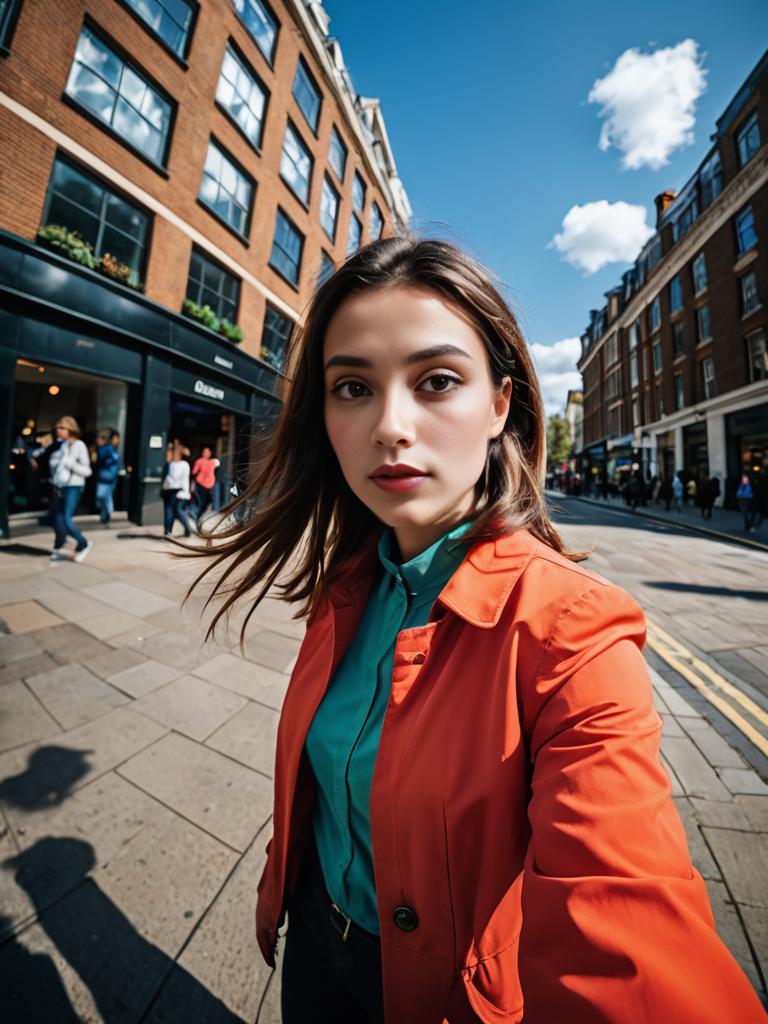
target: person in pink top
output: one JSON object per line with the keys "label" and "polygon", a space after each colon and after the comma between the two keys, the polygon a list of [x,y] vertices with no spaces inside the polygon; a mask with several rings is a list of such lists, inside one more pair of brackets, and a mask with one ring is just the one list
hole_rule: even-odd
{"label": "person in pink top", "polygon": [[215,473],[221,461],[213,457],[212,449],[208,446],[203,446],[200,457],[195,460],[192,469],[192,475],[194,482],[194,490],[197,507],[196,512],[198,520],[211,504],[212,492],[216,482]]}

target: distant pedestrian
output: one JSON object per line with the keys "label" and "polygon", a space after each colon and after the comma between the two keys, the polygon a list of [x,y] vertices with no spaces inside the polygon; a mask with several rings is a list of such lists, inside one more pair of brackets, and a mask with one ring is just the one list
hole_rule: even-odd
{"label": "distant pedestrian", "polygon": [[673,495],[673,484],[668,478],[664,478],[660,483],[658,491],[658,500],[664,502],[666,512],[670,511]]}
{"label": "distant pedestrian", "polygon": [[184,536],[189,537],[192,533],[186,512],[190,498],[190,467],[182,453],[187,449],[176,443],[170,445],[166,453],[167,464],[161,487],[164,509],[164,534],[168,536],[172,535],[174,522],[177,518],[184,530]]}
{"label": "distant pedestrian", "polygon": [[700,499],[702,518],[709,520],[712,518],[712,512],[716,501],[720,494],[720,486],[719,479],[713,475],[702,484],[701,490],[702,494]]}
{"label": "distant pedestrian", "polygon": [[757,529],[768,515],[768,478],[763,471],[755,479],[753,485],[753,527]]}
{"label": "distant pedestrian", "polygon": [[603,500],[608,501],[609,493],[609,485],[608,481],[607,474],[603,473],[601,477],[600,486],[600,495]]}
{"label": "distant pedestrian", "polygon": [[114,509],[114,493],[120,471],[120,457],[111,440],[114,434],[102,429],[97,435],[96,441],[97,449],[95,462],[96,482],[96,505],[99,512],[102,525],[109,526]]}
{"label": "distant pedestrian", "polygon": [[691,477],[685,486],[685,496],[684,500],[686,505],[690,499],[692,505],[696,505],[697,501],[697,491],[698,489],[695,477]]}
{"label": "distant pedestrian", "polygon": [[681,477],[677,473],[673,479],[672,486],[675,510],[681,514],[684,494],[684,486]]}
{"label": "distant pedestrian", "polygon": [[195,513],[198,522],[211,503],[213,491],[216,484],[216,471],[220,465],[220,460],[214,457],[212,450],[209,446],[204,446],[199,457],[194,462],[191,475],[194,481]]}
{"label": "distant pedestrian", "polygon": [[754,495],[748,474],[742,474],[741,481],[736,495],[739,508],[744,520],[744,533],[752,532],[753,528],[753,507]]}
{"label": "distant pedestrian", "polygon": [[68,535],[76,541],[74,560],[80,562],[87,556],[92,546],[75,524],[73,518],[81,498],[86,479],[92,475],[91,463],[87,447],[81,438],[81,431],[75,419],[70,416],[63,416],[55,423],[56,447],[50,455],[48,462],[52,486],[52,515],[55,538],[50,560],[55,561],[66,557],[64,546]]}

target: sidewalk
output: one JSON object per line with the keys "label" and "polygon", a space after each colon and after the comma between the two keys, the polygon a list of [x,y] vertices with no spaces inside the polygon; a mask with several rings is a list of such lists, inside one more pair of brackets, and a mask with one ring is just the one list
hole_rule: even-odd
{"label": "sidewalk", "polygon": [[652,503],[646,506],[638,506],[634,514],[622,498],[614,496],[606,500],[590,495],[564,495],[559,490],[546,489],[547,498],[556,502],[558,498],[568,497],[600,507],[621,510],[630,515],[636,515],[700,532],[711,533],[763,549],[768,549],[768,520],[764,519],[759,527],[746,534],[744,530],[743,518],[739,512],[722,508],[713,509],[712,518],[708,520],[702,519],[701,511],[692,504],[684,505],[680,513],[671,508],[670,512],[666,512],[664,503]]}
{"label": "sidewalk", "polygon": [[[267,598],[253,618],[244,658],[235,644],[243,611],[216,644],[201,645],[200,596],[178,610],[191,569],[169,561],[149,530],[90,532],[95,547],[84,564],[48,562],[49,533],[31,533],[0,552],[0,762],[0,797],[5,821],[0,837],[0,974],[4,979],[3,1003],[13,1019],[144,1024],[194,1022],[279,1024],[279,978],[266,968],[256,947],[253,919],[256,889],[270,827],[273,753],[278,712],[303,631],[280,602]],[[657,706],[663,719],[663,754],[697,867],[705,877],[721,935],[764,998],[767,967],[768,788],[684,697],[684,686],[651,670]]]}

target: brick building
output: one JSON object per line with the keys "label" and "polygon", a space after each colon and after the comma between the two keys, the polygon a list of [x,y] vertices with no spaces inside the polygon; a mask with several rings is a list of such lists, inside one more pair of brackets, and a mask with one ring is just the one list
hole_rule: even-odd
{"label": "brick building", "polygon": [[133,469],[121,486],[123,503],[137,523],[156,517],[166,441],[178,436],[194,451],[210,443],[222,459],[221,495],[235,482],[255,436],[272,423],[279,406],[286,339],[318,285],[351,251],[372,239],[400,232],[411,213],[393,158],[378,100],[357,97],[322,3],[291,0],[82,0],[0,0],[0,132],[3,142],[0,196],[0,444],[12,457],[0,466],[0,533],[7,534],[10,516],[36,513],[46,502],[29,464],[29,450],[63,413],[80,419],[87,442],[104,425],[119,429],[125,463]]}
{"label": "brick building", "polygon": [[717,476],[721,484],[721,501],[732,507],[740,475],[747,471],[756,481],[768,477],[768,326],[768,52],[759,62],[717,122],[709,153],[679,193],[663,192],[656,198],[657,230],[618,286],[606,294],[607,305],[591,312],[590,323],[582,338],[581,370],[584,396],[584,472],[591,478],[606,476],[616,483],[635,466],[649,479],[655,474],[668,478],[681,470],[685,478]]}

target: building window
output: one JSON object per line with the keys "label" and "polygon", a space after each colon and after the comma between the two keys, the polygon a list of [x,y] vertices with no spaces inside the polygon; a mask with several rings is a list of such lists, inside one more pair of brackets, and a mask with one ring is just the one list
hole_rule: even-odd
{"label": "building window", "polygon": [[656,384],[655,391],[656,405],[657,417],[659,418],[663,417],[665,413],[664,409],[663,390],[661,382]]}
{"label": "building window", "polygon": [[761,307],[757,278],[756,273],[752,271],[739,278],[739,282],[741,301],[741,316],[745,317]]}
{"label": "building window", "polygon": [[201,306],[208,305],[220,319],[227,319],[232,324],[236,323],[240,286],[239,280],[208,257],[200,250],[193,246],[190,264],[186,298]]}
{"label": "building window", "polygon": [[354,214],[350,216],[347,253],[349,256],[356,251],[360,246],[362,231],[362,225],[359,219]]}
{"label": "building window", "polygon": [[630,387],[636,387],[639,381],[638,370],[638,361],[637,354],[633,352],[630,357]]}
{"label": "building window", "polygon": [[741,167],[745,166],[760,147],[761,142],[758,121],[757,110],[755,109],[747,119],[737,133],[736,138],[739,161]]}
{"label": "building window", "polygon": [[635,428],[640,425],[640,402],[638,398],[634,398],[631,405],[632,421],[632,427]]}
{"label": "building window", "polygon": [[116,260],[127,265],[131,270],[129,282],[137,286],[143,278],[146,261],[146,248],[149,230],[149,217],[141,210],[104,186],[97,180],[79,170],[61,157],[57,157],[53,165],[44,214],[43,223],[59,225],[76,232],[91,245],[97,258],[108,253]]}
{"label": "building window", "polygon": [[329,163],[336,174],[340,182],[343,182],[345,173],[348,150],[335,126],[334,126],[331,133],[328,157]]}
{"label": "building window", "polygon": [[261,342],[261,357],[281,373],[284,367],[288,343],[293,327],[293,321],[281,313],[271,305],[267,303]]}
{"label": "building window", "polygon": [[299,58],[293,85],[293,95],[307,122],[316,135],[317,131],[322,97],[319,89],[303,60],[300,56]]}
{"label": "building window", "polygon": [[640,322],[638,317],[629,327],[628,332],[628,345],[631,352],[637,347],[640,335]]}
{"label": "building window", "polygon": [[768,379],[768,348],[765,331],[761,329],[749,334],[746,339],[748,358],[749,378],[750,382],[754,382]]}
{"label": "building window", "polygon": [[66,87],[66,94],[73,100],[154,164],[165,166],[172,118],[172,104],[136,68],[125,61],[87,26],[81,31]]}
{"label": "building window", "polygon": [[670,312],[672,315],[682,309],[683,305],[682,285],[680,276],[676,276],[670,281],[669,290]]}
{"label": "building window", "polygon": [[699,183],[702,209],[706,207],[713,202],[722,190],[723,180],[721,163],[719,151],[715,151],[711,158],[701,168],[699,175]]}
{"label": "building window", "polygon": [[658,295],[653,301],[650,307],[650,326],[651,332],[659,329],[661,320],[660,307],[660,299]]}
{"label": "building window", "polygon": [[328,253],[322,250],[320,268],[318,273],[317,282],[318,287],[324,283],[335,271],[335,265],[333,260]]}
{"label": "building window", "polygon": [[352,196],[353,209],[361,214],[365,204],[366,186],[360,174],[356,170],[353,181]]}
{"label": "building window", "polygon": [[705,255],[702,251],[692,263],[692,273],[694,292],[697,296],[707,288],[707,275]]}
{"label": "building window", "polygon": [[255,74],[229,43],[225,53],[216,94],[216,100],[227,113],[253,146],[258,149],[261,143],[268,93]]}
{"label": "building window", "polygon": [[220,148],[211,138],[209,142],[199,195],[199,199],[213,213],[243,238],[247,237],[254,190],[254,182]]}
{"label": "building window", "polygon": [[652,349],[654,374],[661,372],[662,366],[662,356],[661,341],[658,340],[653,343]]}
{"label": "building window", "polygon": [[290,121],[286,125],[281,159],[280,172],[282,178],[298,198],[308,205],[313,161],[310,151],[303,142]]}
{"label": "building window", "polygon": [[645,388],[643,399],[645,422],[650,423],[652,418],[651,407],[651,398],[649,389]]}
{"label": "building window", "polygon": [[711,328],[710,308],[706,304],[697,309],[698,338],[699,344],[712,339]]}
{"label": "building window", "polygon": [[234,9],[243,22],[249,33],[270,64],[273,62],[279,24],[270,8],[260,0],[233,0]]}
{"label": "building window", "polygon": [[715,380],[715,374],[714,359],[710,357],[701,361],[701,367],[703,390],[704,398],[709,399],[714,397],[716,393]]}
{"label": "building window", "polygon": [[621,372],[620,368],[608,375],[605,379],[604,400],[611,401],[619,397],[620,391],[620,382]]}
{"label": "building window", "polygon": [[673,241],[677,242],[688,232],[697,218],[699,212],[697,199],[694,197],[688,204],[673,223]]}
{"label": "building window", "polygon": [[739,256],[757,244],[757,237],[755,229],[753,213],[751,206],[747,206],[735,216],[735,221],[737,248],[737,252]]}
{"label": "building window", "polygon": [[295,286],[298,287],[301,261],[304,241],[304,237],[279,207],[277,211],[275,231],[269,265]]}
{"label": "building window", "polygon": [[370,229],[371,239],[374,241],[378,240],[381,236],[383,228],[383,217],[378,204],[374,201],[372,204],[370,214]]}
{"label": "building window", "polygon": [[8,54],[11,40],[21,5],[21,0],[0,0],[0,54]]}
{"label": "building window", "polygon": [[326,175],[323,179],[323,184],[321,196],[320,215],[321,225],[331,242],[335,242],[340,198],[338,193]]}
{"label": "building window", "polygon": [[676,359],[685,355],[686,346],[685,329],[684,325],[682,321],[678,321],[672,325],[673,349],[673,358]]}
{"label": "building window", "polygon": [[652,241],[647,257],[649,273],[660,262],[662,254],[661,239],[658,234]]}
{"label": "building window", "polygon": [[196,6],[186,0],[122,0],[174,54],[183,59],[186,55]]}
{"label": "building window", "polygon": [[614,333],[611,337],[607,339],[605,346],[605,365],[610,366],[617,362],[619,357],[618,348],[618,342],[617,335]]}
{"label": "building window", "polygon": [[683,408],[685,404],[685,396],[684,383],[682,374],[674,374],[674,381],[675,407],[677,411]]}

